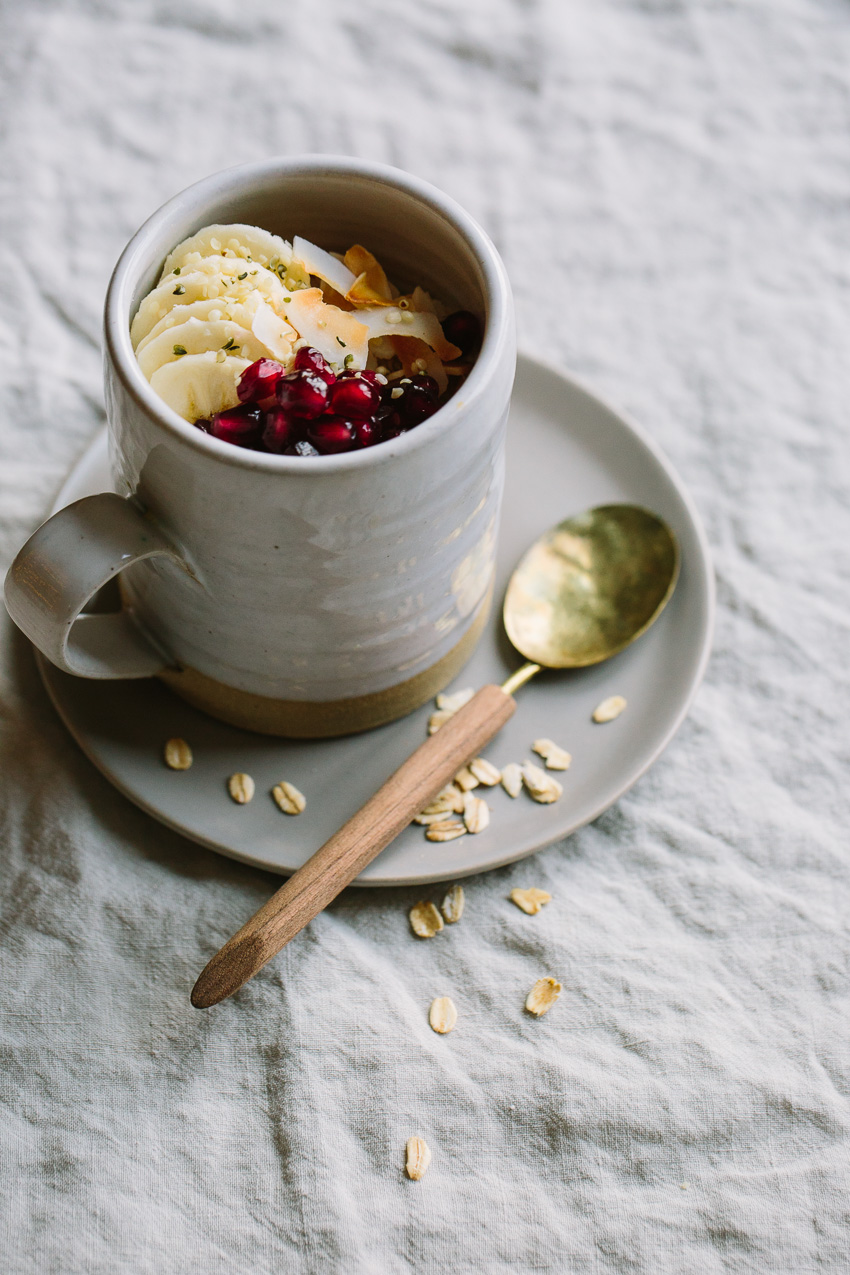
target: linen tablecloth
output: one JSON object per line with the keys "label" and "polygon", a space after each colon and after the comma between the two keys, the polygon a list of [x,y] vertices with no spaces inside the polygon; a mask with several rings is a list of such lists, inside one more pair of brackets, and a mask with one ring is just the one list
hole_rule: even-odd
{"label": "linen tablecloth", "polygon": [[[226,3],[222,0],[6,0],[0,7],[0,548],[4,569],[101,423],[100,313],[110,269],[128,236],[170,194],[219,167],[276,153],[341,152],[395,163],[439,184],[483,222],[503,254],[514,285],[523,346],[575,372],[643,422],[688,482],[713,543],[720,599],[714,658],[688,720],[653,770],[595,824],[523,863],[466,881],[467,912],[447,943],[415,941],[405,915],[422,889],[349,891],[239,995],[209,1014],[190,1009],[187,990],[212,951],[267,897],[276,880],[183,841],[128,804],[85,760],[49,706],[26,642],[2,619],[0,1270],[6,1275],[279,1272],[385,1275],[403,1271],[604,1273],[839,1272],[850,1270],[847,761],[848,747],[848,401],[850,10],[845,0],[406,0]],[[540,1022],[517,1011],[528,988],[544,972],[563,981],[560,1003]],[[415,1132],[427,1138],[434,1160],[421,1183],[403,1177],[404,1141]],[[440,992],[456,1000],[460,1026],[446,1039],[429,1031],[426,1006]],[[546,888],[554,900],[537,918],[523,918],[506,897],[519,884]]]}

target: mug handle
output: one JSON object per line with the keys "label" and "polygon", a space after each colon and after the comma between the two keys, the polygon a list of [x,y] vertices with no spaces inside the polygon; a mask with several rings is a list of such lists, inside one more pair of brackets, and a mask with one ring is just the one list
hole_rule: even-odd
{"label": "mug handle", "polygon": [[170,662],[136,626],[128,609],[112,614],[80,615],[96,592],[130,564],[156,556],[168,556],[186,570],[184,559],[135,503],[110,492],[82,498],[56,513],[31,536],[10,567],[5,582],[5,601],[10,616],[43,655],[64,672],[91,679],[146,678],[163,670]]}

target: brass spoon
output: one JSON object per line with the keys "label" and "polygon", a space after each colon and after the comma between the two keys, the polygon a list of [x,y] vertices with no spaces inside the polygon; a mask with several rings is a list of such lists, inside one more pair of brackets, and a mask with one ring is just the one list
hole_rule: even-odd
{"label": "brass spoon", "polygon": [[596,507],[558,524],[534,542],[512,575],[506,594],[503,615],[507,636],[527,661],[500,686],[486,685],[403,764],[368,802],[304,864],[209,962],[192,991],[192,1005],[207,1008],[233,994],[345,888],[485,745],[516,711],[513,693],[543,668],[557,669],[589,666],[614,656],[645,632],[660,614],[674,590],[679,570],[679,550],[673,533],[660,517],[636,506],[621,504]]}

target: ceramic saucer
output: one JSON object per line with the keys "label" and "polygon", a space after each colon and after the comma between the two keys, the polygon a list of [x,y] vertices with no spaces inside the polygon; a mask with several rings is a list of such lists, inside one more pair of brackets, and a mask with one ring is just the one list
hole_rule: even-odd
{"label": "ceramic saucer", "polygon": [[[597,817],[624,793],[659,755],[682,721],[702,676],[710,649],[714,601],[713,579],[705,536],[692,502],[669,463],[643,432],[567,376],[526,358],[520,358],[508,429],[507,479],[501,529],[494,611],[477,649],[453,688],[500,682],[522,662],[502,635],[500,604],[509,575],[529,544],[548,526],[584,508],[617,501],[636,503],[660,513],[675,530],[682,552],[682,571],[675,595],[655,626],[625,652],[597,668],[540,675],[518,693],[517,713],[484,754],[499,766],[529,757],[532,740],[551,737],[574,755],[560,801],[544,807],[524,795],[512,800],[501,788],[486,790],[492,820],[485,832],[446,843],[427,843],[422,827],[411,826],[364,871],[357,884],[396,885],[453,879],[518,860]],[[195,841],[231,857],[286,875],[296,869],[366,800],[424,737],[432,704],[398,722],[359,736],[313,742],[277,740],[226,726],[193,709],[156,681],[94,682],[66,675],[40,658],[41,673],[55,707],[84,752],[119,790],[156,818]],[[105,431],[75,466],[56,503],[56,510],[85,495],[111,489]],[[307,811],[299,817],[283,816],[270,797],[270,788],[282,778],[292,782],[307,795]],[[162,744],[173,735],[190,742],[196,760],[188,772],[172,772],[162,763]],[[256,782],[256,798],[247,806],[236,806],[227,795],[226,780],[235,771],[248,772]],[[629,708],[613,723],[595,726],[590,718],[595,705],[612,693],[626,696]]]}

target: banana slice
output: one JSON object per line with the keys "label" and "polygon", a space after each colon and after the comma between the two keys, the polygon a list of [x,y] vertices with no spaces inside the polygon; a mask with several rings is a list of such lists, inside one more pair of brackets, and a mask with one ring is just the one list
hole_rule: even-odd
{"label": "banana slice", "polygon": [[191,256],[207,257],[221,254],[255,262],[267,268],[272,261],[286,268],[291,263],[292,247],[288,242],[260,228],[243,224],[209,225],[182,242],[171,252],[165,261],[160,283],[177,268],[182,268]]}
{"label": "banana slice", "polygon": [[[242,303],[231,300],[228,296],[208,299],[181,306],[176,306],[165,315],[137,345],[136,354],[141,364],[142,354],[149,344],[163,333],[192,319],[210,321],[229,320],[250,332],[264,346],[268,356],[286,364],[292,356],[292,347],[297,337],[293,328],[279,316],[258,292],[253,292]],[[173,341],[186,345],[175,337]]]}
{"label": "banana slice", "polygon": [[171,275],[157,286],[142,301],[131,325],[131,339],[135,348],[140,342],[165,315],[176,306],[190,305],[198,301],[225,296],[232,301],[244,302],[252,292],[258,291],[279,315],[284,313],[285,298],[289,295],[275,274],[263,267],[239,260],[217,256],[201,259],[196,264],[197,268],[177,276]]}
{"label": "banana slice", "polygon": [[222,362],[217,361],[217,352],[189,354],[159,367],[150,378],[151,388],[182,417],[191,423],[236,406],[239,402],[237,388],[241,375],[250,364],[250,360],[227,355]]}
{"label": "banana slice", "polygon": [[214,352],[222,350],[235,356],[252,361],[269,356],[268,348],[257,340],[253,333],[231,320],[205,321],[190,317],[186,322],[168,329],[146,343],[143,349],[137,350],[137,358],[143,374],[150,380],[158,368],[177,359],[209,351]]}

